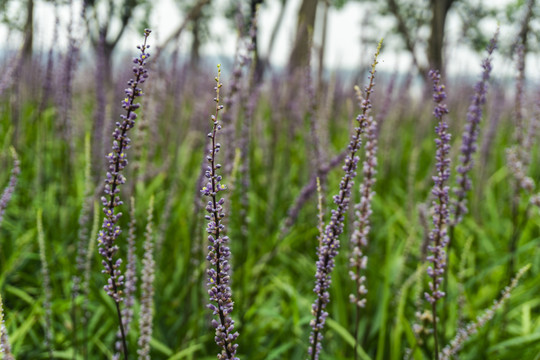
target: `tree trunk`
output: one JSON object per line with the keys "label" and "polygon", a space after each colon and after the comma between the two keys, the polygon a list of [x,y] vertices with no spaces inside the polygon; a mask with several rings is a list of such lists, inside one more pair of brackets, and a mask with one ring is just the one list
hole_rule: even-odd
{"label": "tree trunk", "polygon": [[529,0],[527,3],[527,10],[524,18],[521,24],[520,31],[517,40],[515,41],[522,44],[524,48],[524,52],[526,55],[528,50],[527,39],[529,34],[531,30],[530,26],[530,22],[533,15],[533,8],[536,0]]}
{"label": "tree trunk", "polygon": [[317,90],[318,88],[317,95],[318,93],[317,99],[320,99],[323,89],[323,82],[324,64],[324,60],[327,40],[328,23],[329,7],[330,5],[329,0],[324,0],[323,26],[321,36],[321,44],[319,52],[318,72],[317,83]]}
{"label": "tree trunk", "polygon": [[201,44],[200,31],[200,21],[202,17],[202,13],[200,11],[192,20],[192,40],[190,58],[190,67],[193,69],[197,69],[200,61],[200,48]]}
{"label": "tree trunk", "polygon": [[25,62],[27,63],[31,60],[32,56],[33,40],[33,32],[34,4],[34,0],[27,0],[27,13],[26,22],[24,28],[24,41],[22,49],[22,54]]}
{"label": "tree trunk", "polygon": [[[259,49],[258,42],[258,23],[255,29],[256,29],[255,34],[250,34],[254,48],[254,58],[253,60],[255,65],[254,80],[258,84],[262,78],[264,70],[264,65],[262,61],[260,61]],[[262,4],[264,0],[251,0],[251,6],[250,13],[251,21],[257,21],[256,16],[257,18],[257,10],[260,4]]]}
{"label": "tree trunk", "polygon": [[431,0],[432,19],[431,20],[431,32],[428,45],[428,59],[430,68],[439,70],[444,73],[443,51],[444,43],[445,24],[448,12],[454,0]]}
{"label": "tree trunk", "polygon": [[309,58],[315,23],[318,0],[303,0],[298,15],[296,35],[295,43],[289,59],[289,72],[292,73],[301,68],[307,66]]}

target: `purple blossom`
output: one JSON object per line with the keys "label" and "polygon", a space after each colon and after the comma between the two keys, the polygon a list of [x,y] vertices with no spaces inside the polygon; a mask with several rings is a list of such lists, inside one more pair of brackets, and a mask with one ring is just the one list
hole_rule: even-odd
{"label": "purple blossom", "polygon": [[515,139],[519,147],[522,148],[524,144],[524,123],[523,106],[525,94],[525,48],[523,44],[519,44],[517,47],[517,60],[516,58],[517,71],[515,99],[515,112],[514,117],[515,125]]}
{"label": "purple blossom", "polygon": [[121,105],[126,111],[126,115],[121,115],[122,122],[117,122],[113,135],[113,143],[112,150],[107,156],[109,166],[106,176],[104,191],[105,195],[101,199],[105,216],[103,222],[102,229],[98,235],[99,252],[102,257],[103,272],[109,276],[107,283],[104,288],[107,293],[115,302],[119,320],[120,329],[122,336],[124,357],[128,358],[126,336],[119,304],[123,301],[122,290],[124,279],[120,269],[122,262],[120,258],[114,260],[119,249],[115,242],[121,233],[121,228],[117,224],[122,212],[115,213],[115,208],[123,204],[119,197],[120,187],[127,180],[121,172],[128,164],[126,151],[129,149],[131,141],[127,134],[130,129],[134,127],[136,116],[134,112],[141,106],[135,102],[136,97],[142,96],[142,89],[138,87],[147,79],[148,73],[145,67],[149,55],[145,50],[150,47],[146,43],[151,31],[147,29],[145,32],[144,45],[136,47],[142,51],[138,57],[134,59],[133,73],[135,78],[128,81],[128,87],[125,91],[126,96]]}
{"label": "purple blossom", "polygon": [[433,99],[436,104],[433,114],[439,122],[435,129],[438,137],[435,139],[436,147],[436,174],[433,178],[434,182],[434,186],[432,190],[432,194],[436,198],[433,202],[433,228],[429,235],[430,243],[428,247],[430,253],[425,260],[433,264],[427,268],[427,273],[433,280],[429,283],[430,293],[426,292],[425,296],[427,300],[432,306],[435,348],[436,360],[438,357],[437,317],[436,306],[437,300],[445,296],[445,294],[440,288],[443,280],[446,267],[446,254],[445,250],[449,242],[449,238],[447,234],[447,227],[449,223],[449,188],[447,184],[450,173],[450,160],[449,156],[450,148],[450,140],[451,136],[448,132],[448,125],[444,117],[448,112],[446,105],[442,103],[446,97],[445,89],[444,85],[440,84],[440,75],[438,71],[430,70],[429,75],[433,82]]}
{"label": "purple blossom", "polygon": [[[125,332],[129,333],[134,314],[135,294],[137,287],[136,265],[137,261],[135,241],[136,237],[135,199],[131,196],[130,201],[130,219],[127,242],[127,262],[125,276],[125,285],[124,289],[125,305],[122,311],[122,320]],[[122,335],[119,327],[116,335],[118,340],[115,345],[116,354],[113,358],[120,359],[120,354],[122,350]]]}
{"label": "purple blossom", "polygon": [[13,147],[11,151],[13,159],[13,167],[11,171],[11,175],[7,186],[4,190],[0,199],[0,225],[1,225],[3,218],[5,210],[12,196],[15,189],[20,171],[20,162],[17,156],[17,154]]}
{"label": "purple blossom", "polygon": [[367,268],[367,257],[362,250],[368,246],[368,237],[370,230],[370,219],[372,212],[371,202],[374,195],[373,187],[375,183],[375,179],[377,162],[377,144],[378,124],[374,119],[370,118],[370,122],[367,131],[367,139],[365,147],[366,156],[363,165],[363,181],[360,187],[360,202],[355,205],[355,210],[356,220],[354,224],[354,231],[351,237],[352,252],[350,258],[350,264],[351,270],[349,273],[356,286],[356,293],[350,295],[350,299],[356,306],[361,308],[365,307],[367,290],[365,286],[365,276],[360,275]]}
{"label": "purple blossom", "polygon": [[349,204],[351,192],[359,159],[357,153],[361,145],[361,137],[370,121],[369,113],[371,108],[370,96],[374,88],[374,77],[377,60],[382,44],[382,40],[378,46],[371,69],[369,84],[365,89],[365,97],[361,104],[361,113],[356,119],[358,124],[354,131],[348,146],[349,153],[346,157],[342,168],[345,172],[340,183],[340,192],[332,198],[337,208],[332,210],[330,220],[326,227],[325,231],[317,251],[318,259],[316,263],[315,285],[314,291],[318,297],[312,305],[312,314],[314,318],[310,323],[312,330],[310,337],[309,357],[313,360],[318,359],[322,347],[321,343],[323,338],[322,331],[329,313],[325,310],[330,299],[329,289],[331,282],[331,274],[335,265],[335,261],[340,245],[339,236],[343,231],[345,217]]}
{"label": "purple blossom", "polygon": [[234,322],[230,315],[233,309],[232,293],[230,287],[230,250],[228,246],[229,238],[224,235],[225,226],[223,222],[225,215],[223,206],[225,202],[224,198],[218,198],[218,192],[226,190],[226,186],[221,183],[222,177],[217,172],[222,166],[216,162],[216,157],[221,148],[221,144],[216,142],[216,137],[221,128],[218,116],[223,107],[220,103],[220,90],[222,86],[220,80],[221,68],[218,64],[218,74],[215,79],[216,83],[215,89],[216,93],[214,100],[216,104],[215,115],[211,116],[213,126],[212,130],[208,135],[211,143],[207,158],[209,164],[205,173],[207,181],[201,190],[201,194],[209,198],[206,208],[208,215],[204,216],[208,220],[207,229],[209,243],[207,259],[211,265],[207,270],[208,280],[207,284],[210,303],[208,307],[218,319],[212,319],[212,325],[215,330],[215,343],[222,348],[221,353],[217,355],[218,359],[238,360],[236,353],[238,345],[234,343],[239,334],[234,331]]}
{"label": "purple blossom", "polygon": [[454,220],[454,225],[458,224],[461,220],[462,215],[467,213],[466,197],[467,193],[471,188],[471,180],[468,174],[472,169],[474,164],[473,157],[477,150],[477,143],[479,127],[483,112],[482,108],[486,101],[486,97],[490,75],[492,69],[491,56],[496,47],[499,32],[498,28],[487,49],[488,55],[482,62],[483,73],[481,78],[475,86],[475,92],[471,103],[468,110],[466,126],[462,136],[461,155],[459,159],[460,163],[456,169],[459,174],[457,180],[458,186],[453,190],[457,197]]}
{"label": "purple blossom", "polygon": [[439,122],[435,129],[438,137],[435,141],[437,149],[436,152],[436,174],[433,178],[434,182],[434,187],[431,192],[436,198],[433,202],[434,211],[433,218],[433,228],[430,234],[431,245],[427,249],[432,253],[427,257],[427,261],[432,263],[432,266],[428,267],[427,273],[434,280],[429,283],[431,294],[425,294],[427,300],[433,304],[445,295],[440,289],[440,285],[442,281],[446,265],[445,248],[448,243],[447,226],[449,222],[449,198],[447,182],[450,174],[450,160],[449,156],[451,135],[448,132],[448,125],[443,116],[448,113],[447,105],[440,103],[446,98],[445,87],[440,84],[440,72],[431,70],[429,75],[433,81],[433,100],[437,104],[433,113]]}

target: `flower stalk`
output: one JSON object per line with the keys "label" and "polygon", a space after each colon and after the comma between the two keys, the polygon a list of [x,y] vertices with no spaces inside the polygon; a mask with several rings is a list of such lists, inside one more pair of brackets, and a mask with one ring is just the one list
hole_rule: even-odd
{"label": "flower stalk", "polygon": [[112,151],[106,156],[109,164],[105,182],[104,195],[101,199],[105,216],[101,230],[98,237],[99,253],[103,257],[102,264],[105,268],[102,272],[108,275],[108,283],[104,287],[105,291],[115,302],[122,341],[124,359],[128,359],[127,336],[124,328],[120,304],[123,300],[124,277],[120,269],[122,262],[121,258],[115,259],[119,249],[115,242],[121,233],[118,221],[122,214],[121,212],[116,213],[115,209],[124,203],[119,198],[120,186],[127,181],[122,172],[128,163],[126,151],[129,149],[131,141],[127,134],[130,129],[134,127],[137,116],[135,112],[140,106],[134,99],[143,95],[142,89],[138,87],[148,78],[148,72],[145,66],[149,55],[146,51],[148,47],[147,40],[151,31],[146,28],[143,46],[137,46],[141,53],[132,62],[136,65],[133,67],[134,79],[128,80],[128,86],[125,90],[126,97],[122,102],[122,106],[126,111],[126,115],[121,115],[122,122],[117,122],[113,135],[113,142]]}
{"label": "flower stalk", "polygon": [[441,102],[446,98],[445,86],[440,83],[440,75],[438,71],[430,70],[429,75],[433,82],[433,99],[436,105],[433,113],[435,117],[439,122],[435,129],[438,137],[435,141],[437,149],[436,152],[436,174],[433,178],[434,182],[432,193],[436,198],[433,202],[434,211],[433,216],[433,224],[434,226],[429,235],[430,243],[428,247],[430,254],[426,260],[432,264],[427,269],[427,273],[433,280],[429,283],[430,293],[426,292],[425,297],[432,307],[433,325],[433,332],[435,347],[434,352],[436,360],[438,360],[439,352],[437,329],[437,311],[436,309],[437,301],[445,296],[445,293],[441,290],[441,286],[446,268],[446,255],[445,251],[449,241],[447,231],[447,227],[449,223],[449,188],[447,184],[450,174],[450,160],[449,156],[450,148],[450,140],[451,136],[448,132],[448,124],[444,117],[448,112],[446,105]]}
{"label": "flower stalk", "polygon": [[[365,253],[369,240],[368,238],[371,226],[370,219],[372,212],[372,200],[375,193],[373,189],[376,179],[378,131],[378,124],[375,119],[370,118],[366,136],[365,153],[365,159],[363,165],[363,181],[359,188],[360,196],[360,202],[355,205],[355,212],[356,220],[354,224],[354,231],[351,237],[351,242],[352,250],[349,261],[351,269],[349,273],[351,279],[355,284],[355,293],[350,294],[350,301],[355,304],[356,312],[356,318],[354,327],[355,345],[355,359],[357,359],[358,337],[361,309],[365,307],[367,301],[365,296],[368,291],[365,284],[366,277],[362,274],[367,267],[367,263],[368,259]],[[359,100],[361,101],[361,94],[360,89],[356,87]]]}
{"label": "flower stalk", "polygon": [[207,270],[208,280],[207,284],[210,303],[208,307],[218,319],[212,319],[212,325],[215,330],[215,342],[222,350],[216,357],[221,360],[238,360],[236,353],[238,345],[234,343],[239,334],[234,331],[234,322],[230,315],[233,309],[232,293],[230,287],[230,250],[228,246],[229,238],[224,235],[225,226],[223,222],[225,215],[223,206],[225,202],[224,198],[218,198],[218,192],[226,190],[226,186],[221,183],[222,176],[217,174],[222,165],[216,162],[216,157],[221,148],[221,144],[217,142],[217,135],[221,128],[219,116],[223,107],[220,103],[220,90],[222,86],[220,82],[221,68],[218,64],[218,74],[215,79],[216,83],[215,89],[216,93],[214,100],[216,104],[215,114],[211,116],[212,124],[212,131],[207,135],[210,139],[210,147],[207,159],[209,164],[205,173],[207,180],[201,191],[202,195],[209,198],[206,208],[208,214],[204,216],[208,220],[207,229],[209,245],[207,259],[211,265]]}
{"label": "flower stalk", "polygon": [[6,207],[11,199],[17,183],[20,172],[20,162],[17,155],[15,149],[11,146],[11,150],[13,161],[13,167],[11,171],[11,175],[8,184],[4,190],[0,199],[0,225],[1,225]]}
{"label": "flower stalk", "polygon": [[365,89],[365,97],[361,104],[361,114],[356,118],[357,124],[348,146],[349,153],[346,157],[342,168],[345,172],[340,183],[340,192],[333,197],[336,208],[332,210],[331,217],[317,251],[318,259],[316,263],[315,285],[314,290],[317,296],[311,311],[314,317],[310,323],[312,330],[309,341],[310,345],[308,351],[310,360],[318,360],[322,347],[321,343],[323,338],[322,331],[329,313],[325,310],[330,300],[329,290],[331,281],[331,274],[335,265],[335,258],[338,253],[340,245],[339,236],[343,231],[345,217],[349,204],[351,192],[359,159],[357,155],[361,145],[361,136],[369,124],[370,119],[369,115],[371,108],[370,96],[374,89],[374,81],[375,69],[382,44],[382,39],[378,45],[371,68],[369,84]]}

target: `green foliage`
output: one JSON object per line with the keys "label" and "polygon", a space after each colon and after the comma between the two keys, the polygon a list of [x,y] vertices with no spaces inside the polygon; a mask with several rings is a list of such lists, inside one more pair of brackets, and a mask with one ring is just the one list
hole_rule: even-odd
{"label": "green foliage", "polygon": [[[264,93],[256,112],[249,152],[249,220],[244,234],[240,217],[242,187],[240,178],[223,180],[232,190],[226,193],[233,260],[232,289],[235,302],[234,316],[239,332],[239,357],[245,359],[302,359],[306,354],[315,263],[317,204],[315,196],[304,208],[291,231],[280,239],[278,229],[290,205],[309,178],[309,133],[290,117],[280,117],[272,99],[275,94]],[[7,327],[17,359],[33,359],[45,356],[43,295],[34,209],[43,208],[43,222],[51,280],[55,359],[71,358],[73,354],[70,288],[75,265],[79,213],[83,202],[85,158],[83,132],[75,134],[74,151],[66,160],[67,145],[57,140],[56,111],[52,106],[39,115],[37,104],[27,98],[23,105],[25,115],[15,122],[8,110],[0,112],[0,163],[9,165],[8,146],[13,142],[19,151],[22,171],[19,184],[0,230],[0,287],[4,302]],[[214,359],[216,354],[206,308],[203,209],[194,214],[194,203],[200,201],[196,185],[209,124],[196,115],[195,100],[204,105],[205,96],[211,101],[213,89],[209,85],[206,95],[187,95],[179,105],[176,97],[146,91],[160,101],[160,116],[135,147],[142,147],[140,162],[142,176],[135,186],[138,255],[141,260],[146,207],[152,195],[156,200],[156,231],[163,231],[164,243],[156,252],[155,315],[152,354],[155,359]],[[413,359],[430,359],[431,342],[417,348],[412,326],[415,321],[416,282],[424,272],[418,260],[422,231],[415,209],[419,202],[429,202],[434,149],[430,102],[400,112],[398,104],[381,129],[381,141],[367,276],[368,302],[361,315],[359,359],[401,359],[406,348],[415,348]],[[510,117],[504,116],[488,162],[484,165],[484,178],[477,167],[470,200],[473,210],[458,228],[450,260],[450,280],[444,327],[445,343],[455,335],[459,316],[471,321],[495,300],[508,282],[508,241],[512,232],[509,180],[503,150],[511,143]],[[536,210],[525,214],[527,198],[521,199],[525,220],[517,254],[517,267],[532,262],[532,270],[512,296],[508,306],[497,314],[493,322],[469,340],[459,358],[533,359],[540,334],[540,301],[536,300],[539,283],[540,216]],[[330,316],[324,338],[322,359],[352,359],[354,306],[347,300],[353,286],[348,277],[348,239],[352,229],[348,221],[331,286]],[[104,281],[98,256],[94,256],[89,287],[88,332],[77,331],[79,344],[84,343],[92,359],[110,358],[117,328],[114,305],[102,289]],[[331,116],[329,155],[339,152],[347,144],[348,122],[343,99],[336,99]],[[325,187],[326,217],[342,174],[339,166],[331,172]],[[459,306],[458,272],[462,273],[465,298]],[[80,107],[85,122],[92,118],[92,108]],[[136,326],[129,334],[130,347],[135,347],[137,336]],[[6,184],[8,172],[0,172],[0,184]],[[164,212],[168,201],[172,209],[167,221]],[[537,179],[540,169],[535,161],[532,172]],[[127,184],[138,179],[132,174],[127,174]],[[127,229],[128,215],[121,219],[123,229]],[[459,146],[459,136],[453,135],[453,147]],[[6,110],[11,106],[5,98],[0,104]],[[121,255],[125,260],[126,248],[121,242]],[[222,141],[223,148],[237,146]],[[128,185],[121,197],[128,199]],[[86,301],[80,296],[77,305]],[[375,114],[381,106],[374,104]]]}

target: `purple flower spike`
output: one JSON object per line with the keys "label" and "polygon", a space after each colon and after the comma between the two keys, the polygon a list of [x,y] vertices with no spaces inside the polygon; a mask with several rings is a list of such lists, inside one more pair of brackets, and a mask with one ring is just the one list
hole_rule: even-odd
{"label": "purple flower spike", "polygon": [[430,293],[426,292],[425,296],[428,302],[432,305],[435,348],[436,360],[438,353],[437,320],[436,305],[437,301],[446,295],[441,289],[446,267],[446,254],[445,250],[449,242],[449,238],[447,234],[447,229],[449,222],[449,188],[447,184],[450,173],[450,160],[449,156],[450,148],[450,140],[451,136],[448,132],[448,124],[444,118],[448,111],[446,105],[441,102],[446,98],[445,87],[440,82],[440,75],[438,71],[430,70],[429,75],[433,82],[433,99],[436,105],[433,113],[438,121],[438,124],[435,129],[438,137],[435,141],[436,145],[436,174],[433,178],[434,182],[434,186],[432,192],[435,198],[433,202],[434,211],[433,214],[433,228],[429,235],[430,244],[428,247],[430,254],[426,259],[433,264],[427,268],[427,273],[433,280],[429,283]]}
{"label": "purple flower spike", "polygon": [[20,162],[17,156],[17,154],[14,148],[11,148],[12,155],[13,159],[13,166],[10,177],[9,182],[7,186],[4,190],[0,199],[0,225],[1,225],[3,218],[5,210],[12,196],[16,186],[20,172]]}
{"label": "purple flower spike", "polygon": [[115,209],[123,203],[119,198],[120,186],[127,180],[121,172],[128,164],[126,151],[129,149],[131,141],[127,134],[129,130],[134,127],[135,123],[133,112],[141,106],[134,100],[143,94],[139,85],[149,76],[145,67],[146,61],[150,55],[145,51],[149,47],[146,43],[151,31],[147,29],[145,33],[144,44],[139,47],[141,54],[137,59],[137,64],[133,67],[134,79],[128,80],[128,87],[125,91],[126,96],[121,105],[126,111],[126,115],[121,115],[122,121],[116,123],[116,127],[113,133],[113,143],[112,150],[106,157],[108,161],[108,171],[106,175],[104,191],[105,195],[101,199],[105,216],[103,220],[103,225],[98,237],[99,254],[103,257],[102,263],[104,267],[103,273],[107,274],[109,278],[104,288],[107,293],[115,302],[118,315],[124,358],[128,358],[126,337],[120,304],[123,300],[124,277],[121,272],[122,259],[114,259],[119,249],[115,242],[121,233],[121,229],[117,224],[122,215],[121,211],[116,214]]}
{"label": "purple flower spike", "polygon": [[215,115],[211,116],[213,127],[208,136],[211,142],[207,160],[209,164],[205,173],[206,183],[201,190],[201,194],[209,198],[206,208],[207,213],[206,218],[208,220],[207,229],[209,245],[207,259],[212,266],[207,269],[208,281],[207,285],[210,303],[208,307],[212,312],[214,316],[218,316],[219,320],[212,320],[212,326],[215,330],[215,342],[223,350],[216,356],[220,360],[239,360],[236,355],[238,345],[234,343],[239,334],[234,331],[234,322],[230,315],[233,309],[232,293],[230,287],[230,250],[228,246],[229,238],[224,236],[225,226],[222,221],[225,215],[223,206],[225,202],[224,198],[218,198],[218,193],[226,189],[225,185],[221,183],[222,176],[217,174],[217,170],[221,169],[221,165],[216,163],[216,157],[221,148],[221,144],[216,142],[216,137],[221,128],[218,116],[223,107],[220,103],[220,90],[222,86],[220,81],[221,68],[218,64],[218,75],[215,79],[216,83],[216,96],[214,100],[216,104]]}
{"label": "purple flower spike", "polygon": [[339,236],[343,231],[345,216],[347,212],[359,158],[356,154],[361,147],[361,136],[365,131],[371,120],[369,113],[371,108],[370,95],[373,91],[375,85],[374,81],[375,69],[382,44],[382,39],[375,54],[371,70],[369,84],[365,89],[365,97],[361,104],[361,113],[357,118],[358,125],[355,129],[348,146],[349,153],[345,159],[343,169],[345,173],[341,180],[339,193],[333,197],[336,208],[332,210],[330,221],[327,225],[319,246],[317,252],[318,257],[314,291],[318,297],[312,305],[312,313],[314,317],[310,323],[312,330],[310,336],[309,359],[317,360],[322,347],[321,343],[323,338],[322,331],[329,313],[325,310],[330,299],[329,289],[331,282],[331,274],[335,265],[335,261],[340,245]]}
{"label": "purple flower spike", "polygon": [[454,188],[454,192],[457,197],[456,206],[454,216],[453,225],[460,223],[462,216],[468,212],[466,200],[466,196],[471,187],[471,181],[468,174],[472,170],[474,163],[473,157],[477,150],[477,143],[479,127],[483,112],[482,108],[485,103],[490,75],[492,69],[491,56],[496,47],[499,32],[498,28],[487,49],[488,56],[482,62],[483,73],[481,78],[475,86],[475,92],[468,110],[466,126],[462,136],[461,155],[459,159],[460,163],[457,168],[458,176],[457,182],[458,186]]}
{"label": "purple flower spike", "polygon": [[428,301],[433,304],[445,295],[440,289],[446,265],[445,248],[448,243],[447,228],[449,221],[449,197],[447,184],[450,173],[450,160],[449,156],[451,135],[448,132],[448,125],[443,116],[449,112],[445,104],[440,103],[446,98],[444,85],[440,85],[440,72],[431,70],[429,74],[433,81],[433,99],[436,104],[434,114],[439,122],[435,130],[438,136],[435,141],[437,146],[436,155],[436,167],[437,171],[435,176],[433,176],[434,186],[432,193],[436,199],[433,203],[434,208],[433,223],[434,226],[430,234],[431,245],[427,249],[432,253],[426,259],[433,264],[427,269],[428,275],[434,280],[429,285],[432,294],[425,294]]}

